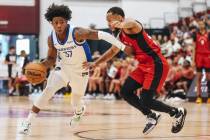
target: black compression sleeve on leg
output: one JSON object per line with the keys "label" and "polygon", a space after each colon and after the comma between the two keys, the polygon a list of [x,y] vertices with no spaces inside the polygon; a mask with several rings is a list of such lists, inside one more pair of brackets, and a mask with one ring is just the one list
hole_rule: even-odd
{"label": "black compression sleeve on leg", "polygon": [[151,113],[151,110],[144,106],[144,105],[137,95],[134,94],[134,91],[142,86],[138,84],[140,83],[138,83],[130,77],[128,77],[125,82],[121,89],[121,96],[131,105],[139,110],[145,115],[147,115]]}
{"label": "black compression sleeve on leg", "polygon": [[143,89],[141,94],[141,98],[145,106],[147,106],[147,107],[156,111],[163,112],[170,114],[170,116],[173,116],[178,110],[175,108],[167,105],[157,100],[153,99],[153,95],[156,93],[154,91]]}

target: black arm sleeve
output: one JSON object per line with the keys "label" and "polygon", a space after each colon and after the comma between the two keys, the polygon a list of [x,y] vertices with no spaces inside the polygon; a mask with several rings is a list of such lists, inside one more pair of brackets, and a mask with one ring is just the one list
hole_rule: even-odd
{"label": "black arm sleeve", "polygon": [[195,31],[192,35],[193,41],[196,41],[196,33]]}

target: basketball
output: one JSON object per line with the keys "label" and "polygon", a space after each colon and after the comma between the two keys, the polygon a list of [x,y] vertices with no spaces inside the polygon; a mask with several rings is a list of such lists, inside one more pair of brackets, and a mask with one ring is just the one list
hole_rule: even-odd
{"label": "basketball", "polygon": [[25,70],[25,75],[28,81],[33,84],[38,84],[42,82],[46,79],[47,71],[46,67],[42,64],[38,63],[30,63],[26,65]]}

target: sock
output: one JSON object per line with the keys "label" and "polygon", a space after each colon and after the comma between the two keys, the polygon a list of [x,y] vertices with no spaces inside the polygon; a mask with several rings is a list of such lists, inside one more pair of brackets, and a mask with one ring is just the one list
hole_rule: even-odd
{"label": "sock", "polygon": [[[72,94],[71,99],[71,104],[75,113],[77,113],[81,112],[82,108],[84,104],[82,100],[82,96],[84,95],[76,94]],[[73,93],[75,93],[74,91]]]}
{"label": "sock", "polygon": [[36,113],[32,111],[31,111],[28,116],[26,120],[27,122],[31,123],[33,119],[37,116],[37,113]]}

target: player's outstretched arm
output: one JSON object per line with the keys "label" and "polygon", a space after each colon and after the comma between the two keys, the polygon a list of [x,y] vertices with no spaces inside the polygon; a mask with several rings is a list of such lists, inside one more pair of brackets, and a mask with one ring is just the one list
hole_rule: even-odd
{"label": "player's outstretched arm", "polygon": [[120,52],[120,49],[118,47],[114,46],[113,46],[108,50],[100,57],[94,62],[84,62],[83,64],[83,68],[88,69],[93,69],[98,65],[102,63],[106,62],[110,60],[119,52]]}
{"label": "player's outstretched arm", "polygon": [[142,25],[140,23],[133,19],[129,18],[121,22],[122,21],[113,21],[111,24],[112,27],[114,28],[125,29],[126,34],[127,33],[132,33],[130,34],[134,33],[132,34],[138,33],[142,31]]}
{"label": "player's outstretched arm", "polygon": [[108,50],[100,57],[95,61],[95,65],[99,65],[100,64],[106,62],[110,60],[117,54],[120,52],[120,49],[115,46],[113,46]]}
{"label": "player's outstretched arm", "polygon": [[51,37],[49,35],[48,40],[48,51],[47,58],[42,62],[40,63],[46,66],[48,68],[52,67],[54,64],[55,66],[57,54],[57,51],[53,44]]}
{"label": "player's outstretched arm", "polygon": [[[83,68],[86,69],[91,69],[89,70],[93,69],[98,65],[102,63],[107,62],[113,58],[114,56],[120,52],[120,49],[118,47],[111,45],[113,46],[109,49],[100,57],[94,62],[84,62],[83,64]],[[131,48],[126,46],[124,49],[124,54],[125,52],[128,56],[129,55],[133,53],[133,50],[129,49]]]}
{"label": "player's outstretched arm", "polygon": [[104,40],[110,43],[115,46],[121,50],[124,50],[125,49],[125,45],[121,42],[115,38],[115,37],[110,34],[106,32],[94,30],[81,28],[76,28],[74,34],[75,38],[77,42],[81,42],[87,39],[94,40]]}
{"label": "player's outstretched arm", "polygon": [[[113,58],[114,56],[120,52],[120,49],[117,47],[112,45],[112,47],[108,50],[100,57],[94,62],[85,62],[83,63],[83,67],[84,69],[88,69],[92,70],[93,69],[98,65],[102,63],[107,62]],[[124,53],[128,54],[131,54],[131,51],[129,47],[125,47],[124,52]]]}

